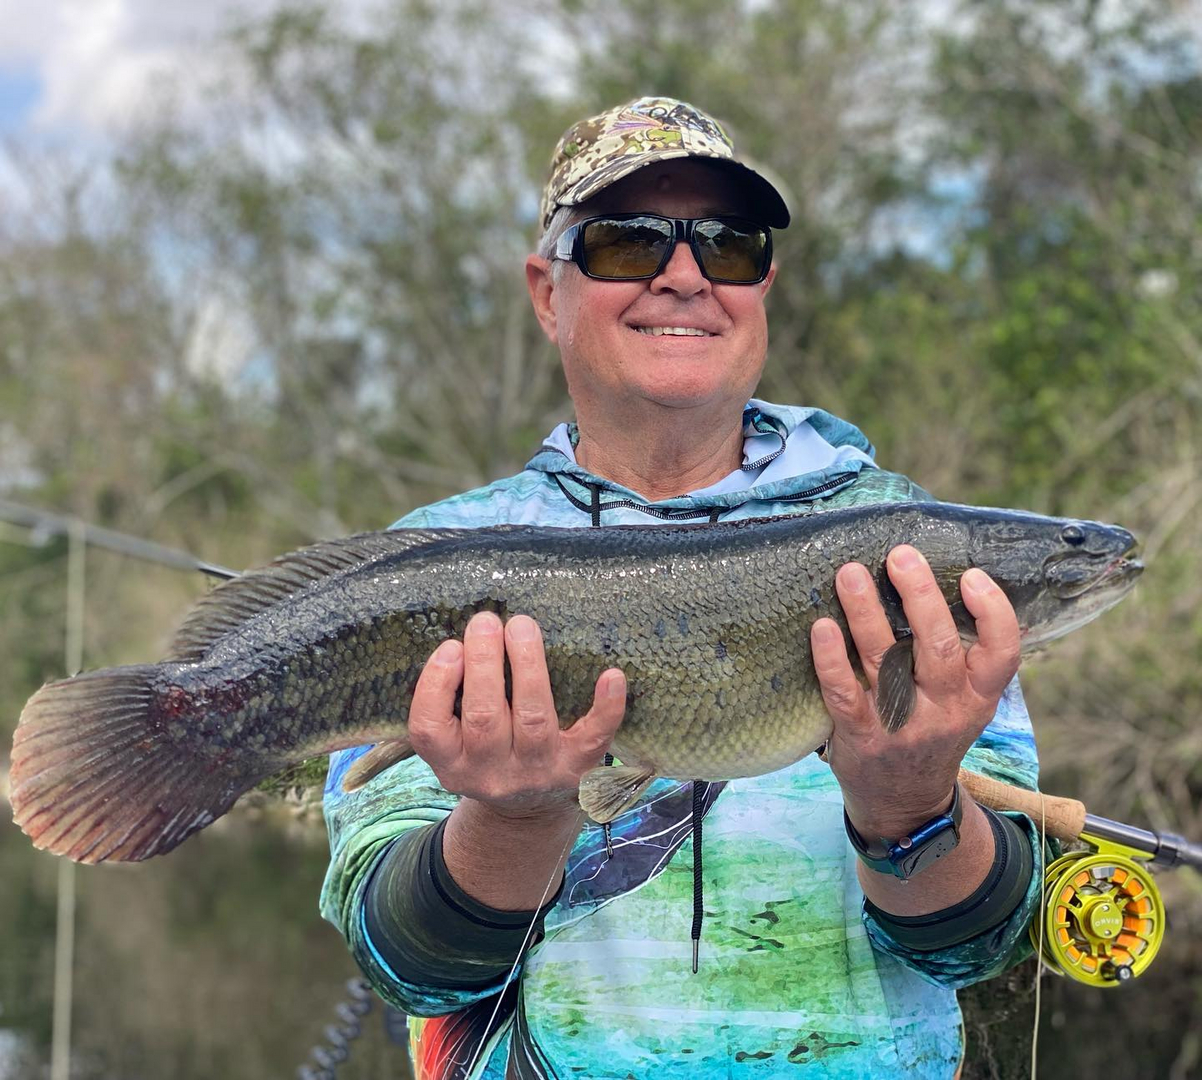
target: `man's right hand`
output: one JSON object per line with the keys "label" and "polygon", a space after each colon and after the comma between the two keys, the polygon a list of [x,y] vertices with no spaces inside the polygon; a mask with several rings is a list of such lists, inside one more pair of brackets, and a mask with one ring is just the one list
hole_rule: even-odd
{"label": "man's right hand", "polygon": [[[579,776],[600,764],[624,715],[626,686],[624,674],[617,668],[607,669],[597,680],[592,709],[568,729],[561,731],[551,690],[541,632],[533,618],[515,614],[503,627],[498,615],[486,611],[471,618],[462,643],[454,639],[443,642],[430,658],[416,684],[409,715],[409,736],[415,750],[430,766],[446,791],[480,802],[499,815],[527,819],[544,815],[558,816],[575,807]],[[508,654],[512,678],[512,702],[506,699],[504,666]],[[461,718],[454,713],[455,698],[462,685]]]}
{"label": "man's right hand", "polygon": [[[585,818],[576,800],[580,775],[600,764],[624,715],[626,684],[622,671],[609,668],[597,679],[592,709],[567,730],[560,730],[550,685],[541,631],[529,616],[513,616],[504,627],[495,613],[480,613],[468,623],[462,644],[454,639],[442,643],[426,665],[415,689],[409,716],[409,737],[417,753],[428,763],[446,791],[463,796],[448,820],[442,839],[445,865],[458,885],[483,904],[508,912],[538,909],[553,892],[565,860]],[[508,654],[512,679],[512,702],[505,697],[504,658]],[[455,697],[462,685],[461,718],[454,714]]]}

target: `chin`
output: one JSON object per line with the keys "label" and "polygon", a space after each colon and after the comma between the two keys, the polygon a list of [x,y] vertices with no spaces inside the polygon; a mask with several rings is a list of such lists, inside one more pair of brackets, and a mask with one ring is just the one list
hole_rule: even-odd
{"label": "chin", "polygon": [[637,391],[641,397],[667,408],[688,409],[727,404],[734,408],[742,409],[749,395],[733,393],[729,388],[693,385],[694,386],[664,386],[650,387]]}

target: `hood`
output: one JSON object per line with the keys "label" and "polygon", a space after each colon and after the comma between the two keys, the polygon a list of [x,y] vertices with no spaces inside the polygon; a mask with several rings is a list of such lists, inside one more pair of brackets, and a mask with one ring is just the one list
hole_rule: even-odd
{"label": "hood", "polygon": [[[874,447],[857,427],[821,409],[781,405],[752,398],[743,411],[744,459],[740,470],[703,489],[653,504],[664,509],[731,508],[752,500],[767,501],[787,500],[841,480],[849,484],[864,467],[874,467]],[[588,490],[599,488],[625,500],[645,502],[641,495],[621,485],[594,475],[574,461],[574,450],[580,436],[574,422],[557,425],[525,468],[552,475],[567,490],[578,487]]]}

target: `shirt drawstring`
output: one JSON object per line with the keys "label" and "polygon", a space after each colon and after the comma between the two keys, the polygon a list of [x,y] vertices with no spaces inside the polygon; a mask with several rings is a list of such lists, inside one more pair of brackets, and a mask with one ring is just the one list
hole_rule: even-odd
{"label": "shirt drawstring", "polygon": [[704,781],[694,779],[692,795],[693,872],[693,920],[691,929],[692,951],[692,970],[695,975],[698,970],[699,946],[703,916],[702,833],[704,786]]}
{"label": "shirt drawstring", "polygon": [[[697,974],[699,962],[699,945],[704,914],[703,901],[703,836],[702,825],[706,781],[694,780],[692,786],[693,887],[693,919],[691,928],[692,956],[692,971]],[[601,523],[601,485],[589,483],[591,527],[599,527]],[[613,857],[611,824],[607,822],[602,825],[607,860]],[[709,523],[716,523],[725,508],[715,505],[708,513]],[[604,766],[611,767],[614,761],[613,755],[607,752],[604,758]]]}

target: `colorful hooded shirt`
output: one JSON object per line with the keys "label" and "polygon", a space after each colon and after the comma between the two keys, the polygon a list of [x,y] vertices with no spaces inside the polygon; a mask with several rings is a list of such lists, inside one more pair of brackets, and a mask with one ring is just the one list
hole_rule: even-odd
{"label": "colorful hooded shirt", "polygon": [[[416,1080],[468,1077],[575,1077],[656,1080],[783,1076],[804,1065],[807,1078],[953,1077],[964,1053],[956,988],[990,977],[1029,955],[1026,928],[1038,900],[1042,863],[1037,835],[1029,820],[1017,814],[1035,853],[1035,872],[1024,900],[1005,923],[959,945],[927,953],[903,949],[865,910],[853,851],[844,834],[840,788],[829,768],[813,754],[772,774],[702,785],[704,926],[699,972],[692,973],[690,931],[693,914],[693,783],[661,779],[611,825],[612,858],[607,857],[603,828],[588,824],[570,852],[562,890],[545,919],[544,935],[506,978],[472,989],[415,984],[390,967],[365,931],[364,892],[383,854],[402,833],[443,819],[457,803],[418,757],[388,769],[355,793],[342,793],[341,778],[365,746],[332,755],[324,801],[332,855],[321,898],[321,913],[342,931],[354,956],[381,997],[410,1016],[411,1048]],[[557,427],[522,473],[415,511],[396,527],[480,527],[512,522],[566,527],[737,519],[931,497],[909,479],[873,465],[873,448],[857,428],[825,412],[752,400],[745,409],[743,469],[704,490],[648,505],[637,493],[591,474],[574,461],[575,427]],[[965,766],[1010,783],[1035,788],[1038,766],[1030,721],[1016,680],[1004,694],[992,722],[966,756]]]}

